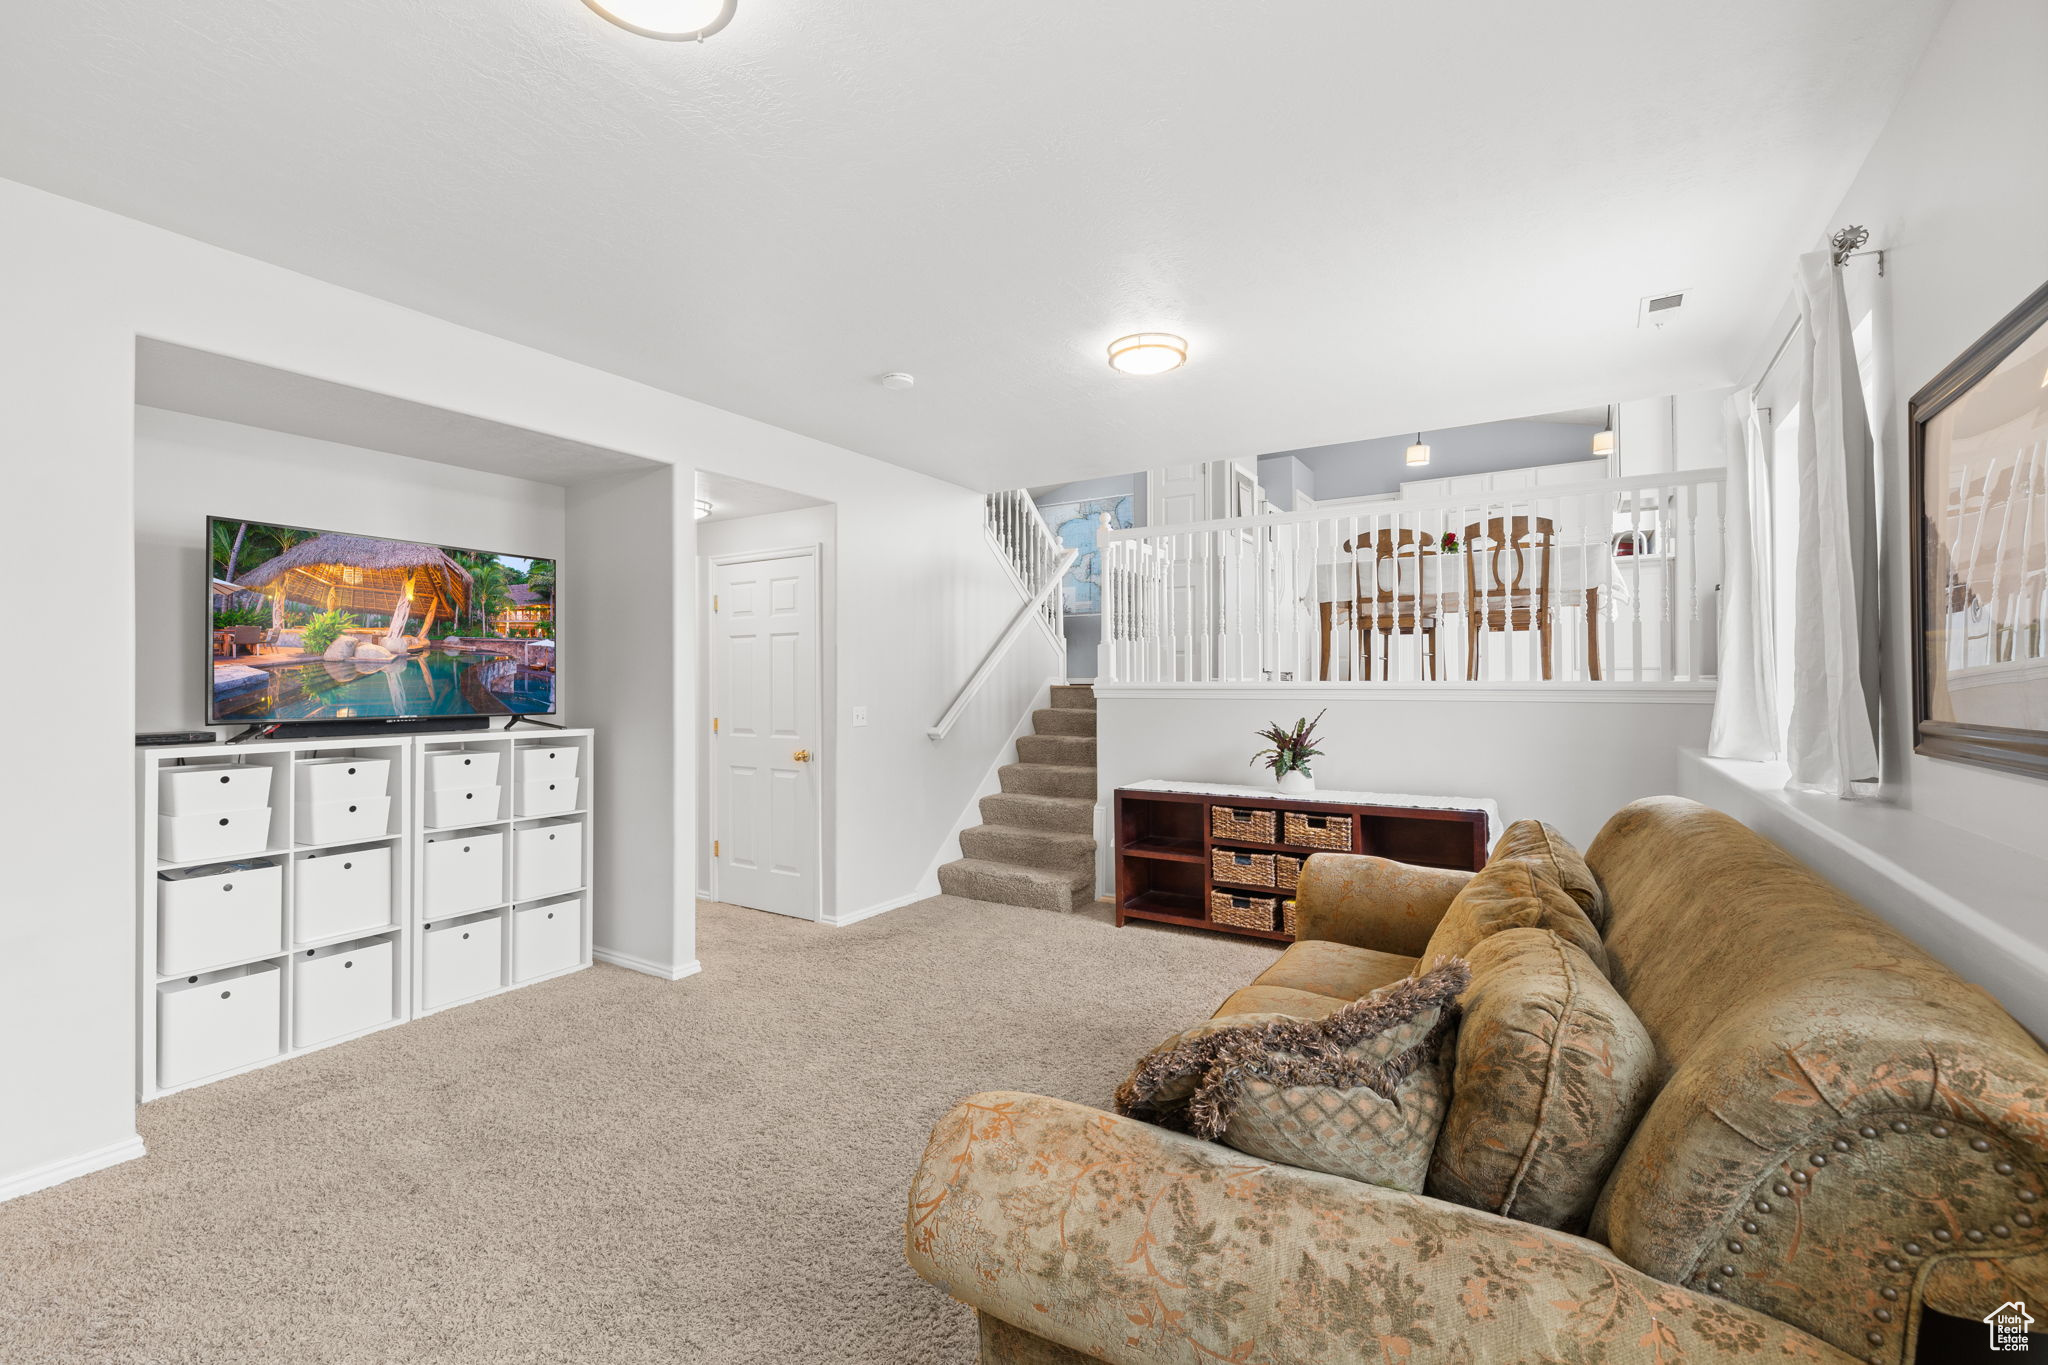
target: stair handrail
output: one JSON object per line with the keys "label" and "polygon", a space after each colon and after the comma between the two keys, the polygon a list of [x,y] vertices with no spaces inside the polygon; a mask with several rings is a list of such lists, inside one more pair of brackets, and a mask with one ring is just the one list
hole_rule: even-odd
{"label": "stair handrail", "polygon": [[1049,595],[1057,592],[1063,579],[1078,557],[1078,549],[1068,547],[1056,560],[1028,599],[1022,603],[1003,633],[992,645],[945,712],[927,732],[928,738],[935,741],[945,738],[1019,636],[1039,614]]}
{"label": "stair handrail", "polygon": [[[1065,548],[1051,530],[1028,491],[1021,488],[990,493],[985,497],[984,529],[995,552],[1022,594],[1030,594],[1041,580],[1046,567],[1056,560]],[[1040,612],[1042,627],[1055,647],[1064,648],[1062,601],[1056,598],[1048,600]]]}

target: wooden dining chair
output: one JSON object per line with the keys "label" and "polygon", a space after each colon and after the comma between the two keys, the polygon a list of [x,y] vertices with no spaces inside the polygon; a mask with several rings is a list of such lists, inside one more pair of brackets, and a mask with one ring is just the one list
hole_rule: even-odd
{"label": "wooden dining chair", "polygon": [[[1366,679],[1373,677],[1373,647],[1377,642],[1381,652],[1380,675],[1391,678],[1394,636],[1420,633],[1424,642],[1426,666],[1431,681],[1440,677],[1437,644],[1439,619],[1437,596],[1425,590],[1425,566],[1440,555],[1433,534],[1406,529],[1385,529],[1346,540],[1341,549],[1360,563],[1352,611],[1353,623],[1360,641]],[[1403,582],[1403,564],[1411,566],[1412,581]]]}
{"label": "wooden dining chair", "polygon": [[1555,528],[1551,518],[1517,515],[1468,524],[1464,531],[1465,587],[1464,604],[1467,626],[1467,680],[1478,680],[1480,630],[1506,633],[1536,631],[1544,681],[1553,677],[1552,606],[1570,597],[1585,610],[1589,678],[1602,678],[1598,637],[1599,588],[1595,584],[1564,594],[1554,590]]}

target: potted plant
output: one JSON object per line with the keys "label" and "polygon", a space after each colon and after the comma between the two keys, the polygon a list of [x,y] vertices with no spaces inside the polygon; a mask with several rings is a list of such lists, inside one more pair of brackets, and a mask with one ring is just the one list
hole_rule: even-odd
{"label": "potted plant", "polygon": [[1316,729],[1327,710],[1312,719],[1300,718],[1290,730],[1277,723],[1257,732],[1258,737],[1267,741],[1270,747],[1255,754],[1251,760],[1253,764],[1264,763],[1275,775],[1279,789],[1284,794],[1302,794],[1315,790],[1309,762],[1322,752],[1317,745]]}

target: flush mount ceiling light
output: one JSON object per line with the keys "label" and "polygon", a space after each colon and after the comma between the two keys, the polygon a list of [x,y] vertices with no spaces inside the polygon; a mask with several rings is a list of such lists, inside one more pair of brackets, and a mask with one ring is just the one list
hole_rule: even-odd
{"label": "flush mount ceiling light", "polygon": [[1177,335],[1165,333],[1140,333],[1122,337],[1108,344],[1109,365],[1121,373],[1140,376],[1158,375],[1178,368],[1186,363],[1188,356],[1188,343]]}
{"label": "flush mount ceiling light", "polygon": [[1405,463],[1410,466],[1426,465],[1430,462],[1431,450],[1430,446],[1422,441],[1422,435],[1418,430],[1415,442],[1405,449]]}
{"label": "flush mount ceiling light", "polygon": [[702,520],[713,512],[713,505],[709,499],[697,498],[694,505],[696,520]]}
{"label": "flush mount ceiling light", "polygon": [[617,26],[644,37],[667,41],[700,41],[722,30],[734,17],[737,0],[601,0],[584,0],[589,8]]}
{"label": "flush mount ceiling light", "polygon": [[1591,451],[1594,456],[1610,456],[1615,453],[1617,442],[1613,405],[1608,405],[1605,427],[1592,438]]}

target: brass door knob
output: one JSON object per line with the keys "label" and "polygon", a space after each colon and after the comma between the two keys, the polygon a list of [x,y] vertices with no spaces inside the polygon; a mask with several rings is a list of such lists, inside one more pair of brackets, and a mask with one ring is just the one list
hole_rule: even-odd
{"label": "brass door knob", "polygon": [[811,752],[807,749],[799,749],[793,755],[793,760],[800,763],[806,763],[810,761],[812,757]]}

